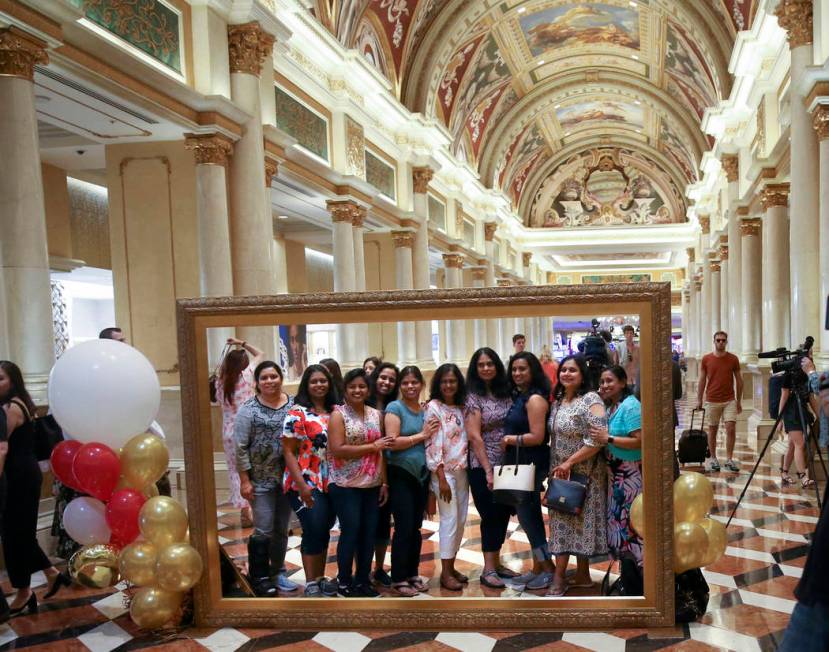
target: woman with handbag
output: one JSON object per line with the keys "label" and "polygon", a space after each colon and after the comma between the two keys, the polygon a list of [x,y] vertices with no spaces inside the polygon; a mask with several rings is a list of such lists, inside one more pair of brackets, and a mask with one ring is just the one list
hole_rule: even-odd
{"label": "woman with handbag", "polygon": [[532,570],[511,580],[511,584],[534,590],[547,588],[552,580],[555,569],[552,562],[542,513],[540,496],[549,466],[549,447],[546,426],[546,419],[549,408],[550,384],[537,357],[530,352],[522,351],[512,356],[509,363],[508,376],[511,382],[513,402],[505,418],[505,434],[500,443],[503,453],[502,464],[516,463],[522,465],[533,464],[535,469],[535,479],[533,491],[529,493],[527,499],[516,507],[518,519],[530,543],[534,562]]}
{"label": "woman with handbag", "polygon": [[215,380],[216,398],[222,410],[222,441],[227,464],[230,490],[229,501],[234,508],[241,510],[242,527],[251,527],[253,523],[252,511],[249,502],[242,497],[240,491],[240,481],[235,460],[236,446],[234,435],[234,427],[237,412],[242,405],[254,395],[254,369],[263,360],[263,353],[245,341],[229,337],[226,344],[231,347],[238,347],[228,351],[223,359]]}
{"label": "woman with handbag", "polygon": [[[555,393],[555,400],[549,419],[549,427],[553,443],[550,455],[551,475],[545,502],[549,509],[550,521],[550,549],[556,556],[556,573],[547,596],[562,597],[569,588],[589,588],[594,586],[589,574],[588,557],[607,552],[607,474],[604,461],[599,454],[603,445],[594,439],[591,428],[606,428],[605,408],[599,395],[591,391],[586,359],[580,355],[564,357],[559,368],[559,381]],[[572,583],[568,585],[565,575],[570,555],[578,556],[578,568]],[[561,480],[581,484],[581,493],[572,494],[572,486],[560,485]],[[552,495],[558,496],[558,500],[551,500]]]}
{"label": "woman with handbag", "polygon": [[502,453],[500,443],[505,434],[504,429],[505,418],[512,405],[510,387],[502,361],[495,351],[487,346],[476,350],[470,361],[466,376],[468,393],[465,405],[465,424],[470,452],[469,459],[469,482],[474,504],[480,516],[481,547],[484,558],[484,565],[480,578],[481,584],[494,589],[506,588],[503,580],[517,577],[517,573],[501,564],[500,551],[505,541],[509,520],[514,511],[510,506],[495,502],[493,498],[493,468],[501,463]]}

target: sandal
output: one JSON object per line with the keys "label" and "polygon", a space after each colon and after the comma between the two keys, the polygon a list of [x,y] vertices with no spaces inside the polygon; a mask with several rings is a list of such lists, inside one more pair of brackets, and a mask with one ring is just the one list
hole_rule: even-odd
{"label": "sandal", "polygon": [[499,565],[496,570],[498,576],[503,579],[511,579],[519,576],[521,574],[504,565]]}
{"label": "sandal", "polygon": [[578,583],[572,579],[568,579],[567,584],[568,588],[577,589],[589,589],[595,587],[595,582],[591,581]]}
{"label": "sandal", "polygon": [[456,570],[454,570],[452,574],[455,579],[463,584],[465,584],[469,582],[469,577],[464,574]]}
{"label": "sandal", "polygon": [[479,579],[481,584],[490,588],[497,589],[504,589],[506,586],[499,576],[498,571],[494,570],[490,570],[482,574]]}
{"label": "sandal", "polygon": [[554,583],[548,590],[546,594],[547,597],[562,597],[572,588],[570,584],[565,583],[564,585],[558,585]]}
{"label": "sandal", "polygon": [[785,469],[781,466],[779,470],[781,474],[781,485],[791,485],[795,483],[794,479],[789,475],[788,469]]}
{"label": "sandal", "polygon": [[809,488],[814,486],[814,481],[808,477],[806,472],[799,472],[797,475],[801,482],[801,487],[804,489]]}
{"label": "sandal", "polygon": [[451,575],[447,577],[441,576],[440,580],[440,584],[442,588],[452,591],[461,591],[464,585],[453,576]]}
{"label": "sandal", "polygon": [[397,596],[404,597],[412,597],[417,596],[418,592],[410,583],[406,581],[396,582],[391,585],[391,589]]}
{"label": "sandal", "polygon": [[427,580],[420,576],[415,576],[407,580],[409,585],[418,592],[428,592],[429,588]]}

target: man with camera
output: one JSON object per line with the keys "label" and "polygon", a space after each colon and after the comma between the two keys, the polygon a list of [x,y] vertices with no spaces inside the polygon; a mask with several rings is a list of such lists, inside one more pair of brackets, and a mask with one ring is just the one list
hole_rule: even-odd
{"label": "man with camera", "polygon": [[741,405],[743,386],[739,360],[735,355],[726,351],[728,337],[725,332],[719,331],[714,334],[714,351],[704,356],[701,363],[696,409],[705,409],[708,438],[709,457],[704,466],[706,471],[719,472],[721,468],[716,453],[717,435],[721,418],[725,425],[727,459],[723,467],[728,471],[739,472],[739,467],[733,457],[736,435],[736,418],[742,411]]}

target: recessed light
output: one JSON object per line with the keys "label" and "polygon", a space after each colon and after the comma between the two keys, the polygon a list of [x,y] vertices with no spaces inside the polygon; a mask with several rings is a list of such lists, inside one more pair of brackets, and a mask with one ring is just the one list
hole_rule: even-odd
{"label": "recessed light", "polygon": [[565,137],[569,137],[571,134],[571,132],[568,132],[564,134]]}
{"label": "recessed light", "polygon": [[289,216],[285,215],[277,215],[277,218],[280,219],[288,219]]}
{"label": "recessed light", "polygon": [[561,104],[558,104],[554,106],[554,109],[557,109],[561,108]]}
{"label": "recessed light", "polygon": [[635,100],[634,103],[637,105],[641,105],[641,102],[639,100]]}
{"label": "recessed light", "polygon": [[639,60],[639,57],[636,55],[631,55],[631,57],[635,60]]}
{"label": "recessed light", "polygon": [[526,9],[525,7],[519,7],[517,11],[519,12],[517,13],[523,13],[527,10]]}
{"label": "recessed light", "polygon": [[638,3],[632,0],[630,0],[629,5],[632,7],[637,7],[638,5]]}
{"label": "recessed light", "polygon": [[538,61],[537,65],[540,65],[538,66],[545,64],[545,60],[541,60],[539,61]]}

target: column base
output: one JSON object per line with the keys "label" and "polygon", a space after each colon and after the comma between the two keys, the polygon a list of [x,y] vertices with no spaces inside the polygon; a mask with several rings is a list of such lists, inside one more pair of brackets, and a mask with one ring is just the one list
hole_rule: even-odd
{"label": "column base", "polygon": [[[755,411],[749,416],[747,424],[748,432],[748,444],[750,448],[759,454],[763,447],[775,422],[773,419],[766,418],[761,414]],[[788,443],[782,444],[782,451],[779,437],[769,445],[762,462],[769,464],[774,470],[779,466],[779,462],[775,463],[774,460],[778,459],[780,454],[784,454]]]}

